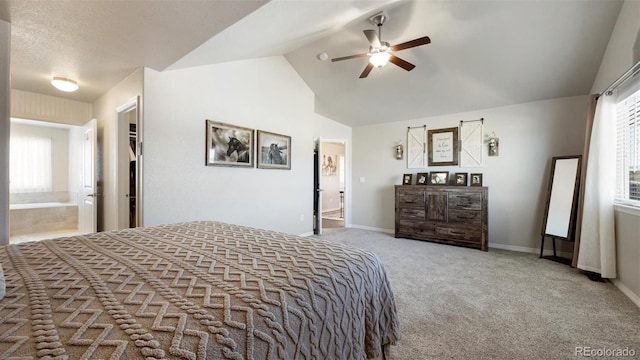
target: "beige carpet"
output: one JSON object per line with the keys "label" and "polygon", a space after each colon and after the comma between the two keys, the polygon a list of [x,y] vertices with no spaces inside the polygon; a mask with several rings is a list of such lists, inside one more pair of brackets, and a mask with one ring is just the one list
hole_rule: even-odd
{"label": "beige carpet", "polygon": [[402,339],[391,351],[392,359],[564,359],[575,358],[576,352],[582,350],[583,355],[589,352],[602,351],[606,354],[618,350],[636,354],[627,358],[640,358],[640,309],[611,283],[591,281],[579,270],[529,254],[491,249],[487,252],[408,239],[395,239],[392,235],[355,229],[327,229],[321,238],[376,252],[385,262],[400,315]]}

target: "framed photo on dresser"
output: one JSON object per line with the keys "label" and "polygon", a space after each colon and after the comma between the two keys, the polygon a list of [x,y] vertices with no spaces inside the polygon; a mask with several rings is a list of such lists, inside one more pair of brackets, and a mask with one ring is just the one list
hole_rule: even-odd
{"label": "framed photo on dresser", "polygon": [[402,185],[411,185],[412,183],[413,174],[404,174],[403,176]]}
{"label": "framed photo on dresser", "polygon": [[469,176],[471,176],[471,182],[470,186],[477,186],[482,187],[483,179],[483,174],[481,173],[473,173]]}

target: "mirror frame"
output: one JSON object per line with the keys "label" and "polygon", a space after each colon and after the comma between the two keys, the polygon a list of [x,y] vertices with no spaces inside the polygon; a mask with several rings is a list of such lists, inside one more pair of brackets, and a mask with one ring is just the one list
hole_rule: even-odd
{"label": "mirror frame", "polygon": [[[577,155],[573,156],[565,156],[553,157],[548,187],[546,203],[542,225],[542,229],[543,245],[544,243],[544,237],[549,237],[554,239],[558,239],[570,241],[575,241],[576,224],[578,204],[578,199],[580,184],[580,180],[582,157],[581,155]],[[567,160],[570,159],[578,159],[576,170],[572,196],[571,211],[569,217],[569,222],[566,237],[547,233],[547,226],[550,207],[552,200],[551,198],[554,188],[556,178],[556,165],[559,160]]]}

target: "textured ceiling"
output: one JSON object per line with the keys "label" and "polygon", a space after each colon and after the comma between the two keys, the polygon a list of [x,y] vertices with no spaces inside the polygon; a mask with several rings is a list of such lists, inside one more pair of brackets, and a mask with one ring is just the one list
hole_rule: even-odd
{"label": "textured ceiling", "polygon": [[[215,1],[201,0],[179,1],[147,1],[13,0],[2,0],[0,4],[0,19],[10,22],[12,30],[11,57],[12,88],[25,90],[87,102],[93,102],[139,67],[145,66],[161,71],[216,34],[266,3],[269,0],[255,1]],[[81,89],[73,93],[60,93],[48,83],[53,76],[69,77],[78,81]]]}
{"label": "textured ceiling", "polygon": [[333,62],[316,60],[316,54],[327,52],[330,58],[366,52],[368,43],[361,30],[375,28],[368,20],[368,13],[339,31],[289,53],[285,56],[316,94],[316,112],[354,126],[440,115],[554,98],[589,94],[621,7],[620,1],[414,1],[391,4],[387,10],[389,19],[383,27],[382,38],[393,45],[427,35],[431,40],[431,44],[401,51],[395,54],[417,66],[408,72],[392,64],[373,70],[366,79],[357,79],[368,61],[364,58]]}
{"label": "textured ceiling", "polygon": [[[316,112],[352,126],[418,118],[559,97],[589,94],[590,90],[622,4],[620,0],[524,0],[518,1],[408,0],[294,0],[250,1],[174,0],[162,1],[0,0],[0,19],[12,22],[12,87],[19,89],[88,102],[94,101],[137,68],[145,66],[161,71],[265,56],[284,55],[316,95]],[[318,53],[325,52],[334,57],[366,52],[369,46],[361,30],[375,28],[367,19],[380,10],[386,10],[390,17],[383,27],[382,39],[395,44],[426,35],[432,39],[432,44],[401,51],[395,54],[417,66],[409,73],[391,64],[372,71],[367,79],[357,79],[366,64],[365,58],[334,62],[317,60]],[[70,94],[56,92],[48,82],[53,75],[77,78],[82,89]]]}

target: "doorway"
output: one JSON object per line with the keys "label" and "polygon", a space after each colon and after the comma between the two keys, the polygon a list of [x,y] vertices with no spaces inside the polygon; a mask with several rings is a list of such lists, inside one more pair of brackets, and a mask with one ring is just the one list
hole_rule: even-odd
{"label": "doorway", "polygon": [[140,98],[135,97],[116,109],[117,113],[117,128],[116,151],[117,164],[116,168],[117,198],[117,228],[122,229],[142,226],[142,206],[141,195],[142,191],[141,170],[142,153],[141,148],[141,137]]}
{"label": "doorway", "polygon": [[315,188],[314,215],[316,218],[314,233],[321,234],[323,229],[345,228],[346,208],[346,141],[342,140],[335,140],[319,139],[316,145],[314,181],[316,183]]}
{"label": "doorway", "polygon": [[[95,162],[89,162],[82,149],[89,147],[95,150],[95,138],[86,139],[88,128],[94,129],[95,119],[84,126],[64,124],[42,121],[12,118],[10,141],[10,205],[9,209],[10,235],[10,242],[15,243],[64,236],[69,236],[85,232],[95,232],[95,212],[91,218],[84,211],[84,174],[95,171]],[[92,187],[89,194],[94,195]]]}

